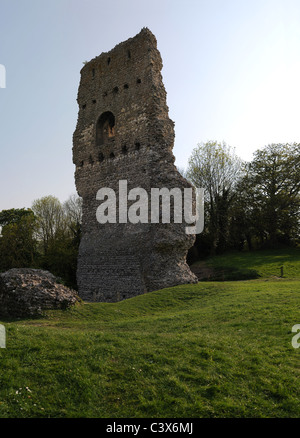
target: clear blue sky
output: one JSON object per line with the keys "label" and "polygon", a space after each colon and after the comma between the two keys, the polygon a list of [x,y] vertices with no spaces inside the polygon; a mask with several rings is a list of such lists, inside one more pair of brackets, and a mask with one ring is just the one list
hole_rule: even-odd
{"label": "clear blue sky", "polygon": [[118,43],[137,34],[145,25],[156,35],[164,66],[162,71],[171,118],[175,123],[176,136],[174,153],[178,167],[186,167],[190,154],[199,142],[213,139],[231,144],[242,158],[250,160],[254,150],[275,142],[300,142],[300,0],[67,0],[0,0],[0,63],[6,67],[7,89],[0,89],[0,136],[1,158],[0,185],[0,209],[30,207],[33,200],[51,194],[64,201],[75,191],[72,158],[72,136],[76,125],[78,108],[76,101],[80,70],[84,62],[112,48]]}

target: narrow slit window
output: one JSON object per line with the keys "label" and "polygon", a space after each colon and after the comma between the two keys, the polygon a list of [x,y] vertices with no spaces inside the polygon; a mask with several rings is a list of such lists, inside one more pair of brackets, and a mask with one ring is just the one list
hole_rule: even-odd
{"label": "narrow slit window", "polygon": [[103,162],[104,160],[104,156],[102,152],[100,152],[98,156],[99,162]]}

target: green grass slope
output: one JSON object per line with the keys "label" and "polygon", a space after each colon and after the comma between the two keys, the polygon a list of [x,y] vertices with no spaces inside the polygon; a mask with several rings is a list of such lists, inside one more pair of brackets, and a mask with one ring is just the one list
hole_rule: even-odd
{"label": "green grass slope", "polygon": [[[226,282],[201,282],[196,285],[179,286],[151,293],[114,304],[105,303],[83,304],[69,311],[49,312],[45,318],[0,322],[6,326],[8,348],[0,350],[0,417],[102,417],[106,418],[139,417],[173,418],[204,417],[300,417],[299,365],[300,350],[292,347],[292,325],[300,324],[299,303],[299,280],[295,278],[279,279],[266,278],[257,280]],[[267,265],[260,272],[267,272]]]}
{"label": "green grass slope", "polygon": [[[223,255],[207,258],[204,263],[207,267],[214,269],[216,275],[211,276],[220,280],[225,279],[231,279],[236,280],[243,279],[276,277],[289,278],[298,278],[300,281],[300,248],[288,248],[279,250],[262,250],[247,252],[238,252],[226,253]],[[193,267],[201,266],[204,262],[196,262]]]}

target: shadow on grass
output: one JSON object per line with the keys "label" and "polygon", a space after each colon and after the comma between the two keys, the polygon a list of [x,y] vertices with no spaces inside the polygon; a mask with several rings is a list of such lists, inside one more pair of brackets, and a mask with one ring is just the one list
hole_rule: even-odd
{"label": "shadow on grass", "polygon": [[207,267],[203,268],[203,264],[202,267],[196,267],[192,269],[192,270],[198,278],[199,281],[236,281],[249,280],[256,279],[260,277],[259,273],[253,269],[239,269],[232,267],[225,266],[211,267]]}
{"label": "shadow on grass", "polygon": [[197,262],[191,266],[192,271],[197,275],[199,280],[222,281],[249,280],[253,279],[273,277],[282,278],[296,278],[300,276],[300,248],[286,248],[275,250],[261,250],[245,252],[232,252],[207,258]]}

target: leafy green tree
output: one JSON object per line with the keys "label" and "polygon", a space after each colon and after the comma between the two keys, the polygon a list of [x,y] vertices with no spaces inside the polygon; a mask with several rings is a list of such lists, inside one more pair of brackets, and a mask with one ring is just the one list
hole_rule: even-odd
{"label": "leafy green tree", "polygon": [[37,238],[41,244],[40,247],[40,259],[39,263],[41,267],[48,270],[57,276],[61,277],[65,284],[76,289],[76,275],[78,251],[81,234],[82,200],[77,195],[73,195],[63,204],[56,198],[52,196],[46,196],[33,202],[32,209],[35,213],[37,220],[38,231],[37,232]]}
{"label": "leafy green tree", "polygon": [[256,225],[256,232],[259,236],[262,243],[267,242],[272,246],[282,243],[290,243],[299,237],[300,197],[300,144],[294,143],[292,144],[271,144],[262,149],[255,152],[254,158],[250,164],[247,177],[247,182],[249,193],[248,198],[252,209],[254,222]]}
{"label": "leafy green tree", "polygon": [[76,275],[77,268],[78,246],[75,242],[73,237],[69,234],[63,233],[56,235],[56,238],[50,241],[47,249],[47,253],[43,255],[40,260],[40,264],[42,268],[48,270],[58,277],[60,277],[64,284],[75,289],[77,288]]}
{"label": "leafy green tree", "polygon": [[65,231],[67,227],[63,208],[60,201],[56,197],[52,196],[47,196],[34,201],[32,205],[32,209],[37,219],[37,223],[38,227],[37,232],[37,237],[40,242],[42,242],[44,254],[46,254],[48,250],[50,243],[56,239],[56,237]]}
{"label": "leafy green tree", "polygon": [[255,201],[255,193],[254,188],[249,179],[249,164],[245,165],[246,173],[245,175],[238,183],[236,187],[236,195],[232,206],[231,213],[230,236],[230,247],[240,250],[244,250],[246,242],[249,250],[252,250],[256,239],[259,235],[263,240],[264,230],[264,226],[260,211],[257,208]]}
{"label": "leafy green tree", "polygon": [[31,209],[27,209],[24,208],[20,209],[16,209],[2,210],[0,213],[0,226],[5,226],[9,224],[11,224],[19,222],[22,217],[32,215],[33,213]]}
{"label": "leafy green tree", "polygon": [[63,204],[56,198],[52,196],[47,196],[34,201],[31,209],[18,209],[4,210],[0,212],[0,227],[2,227],[2,233],[0,237],[0,270],[5,270],[16,267],[32,267],[46,269],[62,279],[68,286],[76,288],[76,274],[78,250],[81,236],[82,200],[77,195],[73,195]]}
{"label": "leafy green tree", "polygon": [[0,269],[3,271],[13,268],[31,267],[35,267],[37,255],[37,243],[35,238],[36,220],[32,211],[24,210],[24,214],[19,214],[21,211],[14,211],[10,210],[10,214],[7,214],[7,210],[0,213],[2,224],[5,223],[2,229],[2,234],[0,238]]}
{"label": "leafy green tree", "polygon": [[236,187],[238,182],[242,175],[243,169],[243,162],[235,153],[233,149],[224,142],[210,141],[198,144],[198,147],[194,149],[188,163],[187,176],[194,186],[205,189],[205,198],[206,226],[203,234],[198,240],[205,239],[210,249],[211,254],[224,251],[228,245],[229,240],[230,210],[236,195]]}

